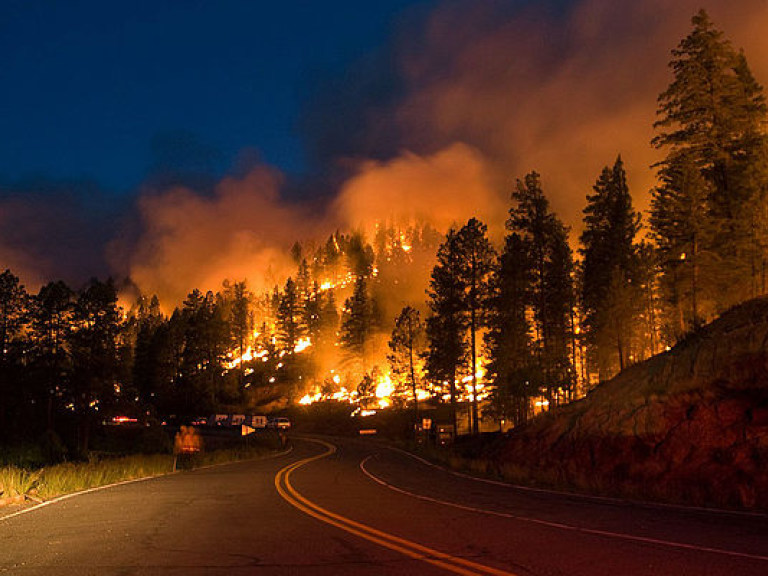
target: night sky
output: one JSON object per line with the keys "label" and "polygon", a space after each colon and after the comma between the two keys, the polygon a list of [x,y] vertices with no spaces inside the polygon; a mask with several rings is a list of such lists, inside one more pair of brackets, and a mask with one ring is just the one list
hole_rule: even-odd
{"label": "night sky", "polygon": [[305,172],[306,156],[300,128],[302,113],[326,78],[339,78],[350,66],[386,42],[397,19],[415,2],[406,0],[307,2],[209,1],[133,2],[73,1],[4,1],[0,21],[0,81],[3,87],[0,97],[0,173],[5,181],[43,175],[55,179],[91,179],[113,191],[128,191],[139,185],[148,172],[165,166],[221,172],[232,166],[242,149],[258,149],[264,160],[288,172]]}
{"label": "night sky", "polygon": [[584,199],[600,170],[622,154],[637,207],[646,209],[656,156],[651,146],[656,98],[669,82],[669,52],[690,29],[690,17],[704,4],[719,27],[746,53],[758,81],[768,81],[764,42],[768,13],[766,0],[682,0],[673,3],[666,0],[399,0],[311,2],[203,1],[131,2],[6,0],[0,10],[0,268],[9,267],[31,287],[59,277],[77,285],[92,275],[133,278],[142,288],[176,299],[194,287],[215,289],[223,278],[247,278],[257,286],[264,268],[279,269],[279,256],[295,241],[397,215],[430,219],[439,229],[477,215],[498,232],[503,226],[513,180],[534,169],[540,172],[553,207],[577,233]]}

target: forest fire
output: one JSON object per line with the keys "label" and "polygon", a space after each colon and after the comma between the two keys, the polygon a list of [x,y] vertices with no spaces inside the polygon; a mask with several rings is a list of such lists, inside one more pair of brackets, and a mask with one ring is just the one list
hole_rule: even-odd
{"label": "forest fire", "polygon": [[[30,296],[9,269],[3,276],[5,325],[13,328],[0,348],[12,374],[26,374],[32,362],[37,376],[64,374],[59,382],[37,382],[34,391],[53,390],[58,409],[86,414],[113,408],[143,414],[197,414],[235,406],[243,410],[283,411],[296,398],[303,405],[332,400],[355,404],[362,410],[407,409],[417,402],[469,413],[473,433],[481,423],[524,422],[535,413],[581,398],[597,383],[665,349],[733,305],[766,292],[768,219],[752,217],[766,212],[766,100],[741,51],[732,46],[702,10],[692,20],[693,30],[672,53],[673,81],[657,100],[657,122],[647,124],[657,132],[650,144],[661,157],[646,223],[634,204],[624,160],[615,151],[579,194],[587,193],[578,238],[548,195],[559,176],[520,172],[512,185],[493,177],[484,153],[465,144],[448,143],[431,153],[408,153],[386,160],[362,162],[326,206],[331,216],[314,223],[308,211],[280,200],[281,175],[262,165],[223,179],[205,196],[182,187],[143,197],[139,207],[147,232],[131,265],[130,310],[119,311],[115,283],[94,281],[77,291],[55,283]],[[689,81],[704,70],[723,91],[703,100]],[[714,117],[725,117],[718,138],[697,131]],[[102,353],[98,373],[75,364]],[[718,53],[717,67],[700,61],[710,50]],[[48,406],[48,397],[37,395],[34,406]]]}

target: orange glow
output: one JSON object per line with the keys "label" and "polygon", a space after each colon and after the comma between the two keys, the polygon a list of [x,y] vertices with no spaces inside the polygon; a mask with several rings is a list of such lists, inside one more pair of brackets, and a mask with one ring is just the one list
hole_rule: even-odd
{"label": "orange glow", "polygon": [[312,345],[310,338],[306,337],[307,338],[300,338],[294,348],[294,353],[300,353],[308,348]]}

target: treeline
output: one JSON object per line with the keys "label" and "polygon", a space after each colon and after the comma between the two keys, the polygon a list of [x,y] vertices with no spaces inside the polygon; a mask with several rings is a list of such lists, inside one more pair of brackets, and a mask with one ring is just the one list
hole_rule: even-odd
{"label": "treeline", "polygon": [[659,96],[654,146],[666,154],[657,167],[659,185],[653,189],[648,225],[643,231],[641,216],[634,210],[621,157],[603,169],[587,198],[577,264],[573,261],[565,225],[551,212],[538,175],[534,171],[516,182],[502,251],[495,258],[482,225],[472,219],[461,230],[451,230],[440,249],[431,285],[426,373],[454,382],[453,374],[467,364],[474,365],[478,352],[476,330],[485,328],[483,340],[488,361],[488,381],[494,386],[491,407],[497,417],[520,422],[531,413],[530,399],[543,394],[550,406],[584,393],[592,383],[609,378],[622,369],[664,349],[736,303],[765,293],[768,240],[768,141],[766,137],[766,103],[762,88],[752,76],[744,53],[735,49],[702,10],[692,18],[693,30],[672,52],[673,83]]}
{"label": "treeline", "polygon": [[458,403],[469,400],[472,430],[477,431],[483,415],[518,423],[532,416],[534,402],[550,408],[585,394],[596,383],[666,348],[734,304],[765,293],[768,240],[768,158],[765,98],[741,51],[737,51],[702,11],[693,18],[693,29],[672,53],[673,82],[659,97],[654,144],[663,154],[646,224],[634,208],[621,156],[611,160],[597,177],[584,207],[584,226],[577,243],[551,208],[540,175],[532,172],[515,182],[503,242],[490,241],[485,224],[473,218],[442,236],[428,226],[381,224],[370,241],[362,233],[334,234],[321,244],[296,244],[291,251],[297,271],[268,294],[255,295],[244,282],[225,283],[218,293],[194,291],[169,316],[162,313],[157,297],[141,297],[129,311],[119,310],[114,283],[94,280],[77,292],[56,281],[29,295],[10,270],[0,275],[0,398],[8,416],[0,425],[5,438],[22,433],[32,437],[64,430],[71,445],[87,450],[89,428],[107,415],[128,412],[144,419],[202,415],[215,411],[279,407],[308,393],[327,398],[345,388],[348,399],[376,407],[378,386],[390,382],[392,402],[408,403],[418,411],[417,396],[450,401],[455,416]]}
{"label": "treeline", "polygon": [[320,246],[295,245],[290,253],[297,265],[295,274],[269,293],[255,295],[244,282],[225,282],[218,292],[193,290],[171,314],[164,313],[157,296],[141,296],[124,311],[119,305],[115,282],[94,279],[77,292],[59,280],[44,286],[31,295],[9,269],[0,274],[0,399],[7,415],[0,423],[1,439],[46,440],[54,451],[87,452],[91,430],[117,415],[128,415],[142,422],[159,423],[175,415],[181,421],[222,411],[257,411],[280,408],[316,386],[329,393],[339,388],[340,379],[354,390],[367,375],[363,396],[373,394],[369,373],[382,373],[372,365],[393,305],[385,295],[409,288],[420,265],[423,276],[440,237],[430,226],[411,226],[401,229],[382,225],[371,246],[361,233],[334,233]]}

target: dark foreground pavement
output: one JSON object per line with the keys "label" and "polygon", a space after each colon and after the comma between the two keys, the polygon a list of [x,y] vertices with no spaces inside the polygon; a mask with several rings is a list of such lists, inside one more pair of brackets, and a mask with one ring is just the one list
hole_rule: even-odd
{"label": "dark foreground pavement", "polygon": [[429,466],[407,455],[362,441],[334,440],[324,443],[296,439],[291,454],[263,460],[236,463],[132,483],[84,494],[0,518],[0,572],[12,574],[234,574],[376,574],[659,575],[768,575],[768,518],[760,516],[653,507],[522,490],[466,478]]}

